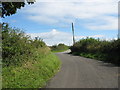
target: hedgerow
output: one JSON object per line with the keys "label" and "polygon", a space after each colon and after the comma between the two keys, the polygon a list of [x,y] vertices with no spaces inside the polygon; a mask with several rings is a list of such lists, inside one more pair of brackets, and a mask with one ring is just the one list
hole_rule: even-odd
{"label": "hedgerow", "polygon": [[5,24],[4,26],[3,24],[2,35],[2,51],[3,65],[6,66],[13,65],[17,65],[21,64],[21,63],[26,61],[30,59],[28,58],[34,57],[34,52],[35,54],[36,49],[39,49],[43,47],[46,47],[45,43],[39,38],[36,37],[33,41],[30,37],[31,36],[27,36],[24,32],[17,28],[12,28]]}
{"label": "hedgerow", "polygon": [[119,60],[120,62],[120,54],[119,56],[120,50],[120,39],[116,40],[113,40],[109,41],[97,39],[91,38],[85,38],[87,39],[82,39],[77,42],[70,48],[72,53],[77,55],[84,56],[84,57],[96,59],[105,61],[113,63],[117,65],[118,65],[120,64]]}
{"label": "hedgerow", "polygon": [[50,49],[40,38],[36,37],[35,39],[31,39],[29,35],[28,37],[24,32],[17,28],[8,27],[10,26],[8,24],[4,24],[3,26],[2,33],[2,88],[39,88],[44,87],[50,78],[52,78],[59,69],[60,67],[60,62],[58,58],[52,53]]}

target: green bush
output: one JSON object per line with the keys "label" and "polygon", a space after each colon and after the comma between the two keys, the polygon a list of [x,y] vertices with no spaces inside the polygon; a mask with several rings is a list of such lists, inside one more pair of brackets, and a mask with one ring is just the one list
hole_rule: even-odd
{"label": "green bush", "polygon": [[6,25],[3,25],[2,34],[2,58],[3,56],[2,65],[3,63],[2,72],[2,87],[5,88],[39,88],[44,87],[49,79],[54,76],[57,71],[58,71],[60,66],[60,62],[58,58],[52,53],[51,54],[50,48],[46,46],[46,45],[41,39],[37,37],[34,39],[32,39],[28,36],[22,31],[20,29],[14,28],[9,27],[8,24],[4,24]]}
{"label": "green bush", "polygon": [[78,55],[83,56],[89,58],[97,59],[107,61],[115,64],[120,65],[120,54],[119,56],[120,50],[120,39],[116,40],[108,41],[103,40],[105,41],[100,41],[99,39],[87,38],[86,39],[82,39],[74,44],[72,47],[70,47],[72,53]]}
{"label": "green bush", "polygon": [[38,38],[34,39],[36,40],[31,40],[29,36],[25,35],[25,33],[19,29],[15,28],[12,28],[7,25],[4,25],[2,31],[2,50],[3,64],[4,66],[15,65],[21,64],[23,62],[29,60],[29,58],[34,57],[35,50],[40,48],[42,47],[46,47],[45,43],[40,39]]}
{"label": "green bush", "polygon": [[97,51],[98,51],[100,42],[98,38],[98,40],[91,38],[86,38],[88,39],[83,39],[75,43],[71,48],[72,52],[93,52],[93,53]]}

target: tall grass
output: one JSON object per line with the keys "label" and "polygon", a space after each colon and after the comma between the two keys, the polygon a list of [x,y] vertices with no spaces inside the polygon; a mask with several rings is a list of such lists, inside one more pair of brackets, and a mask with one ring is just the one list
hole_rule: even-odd
{"label": "tall grass", "polygon": [[76,55],[84,56],[84,57],[96,59],[105,61],[113,63],[117,65],[120,65],[120,54],[119,56],[120,50],[120,39],[117,40],[107,41],[104,40],[102,41],[98,39],[88,38],[84,39],[82,39],[74,44],[71,48],[72,53]]}
{"label": "tall grass", "polygon": [[55,72],[58,72],[60,64],[60,62],[56,56],[54,54],[50,53],[49,54],[41,58],[40,57],[42,56],[38,56],[36,61],[28,61],[20,66],[15,67],[15,66],[4,67],[3,70],[3,77],[2,81],[3,85],[2,87],[5,88],[41,88],[45,87],[46,84],[50,79],[51,78],[57,73]]}

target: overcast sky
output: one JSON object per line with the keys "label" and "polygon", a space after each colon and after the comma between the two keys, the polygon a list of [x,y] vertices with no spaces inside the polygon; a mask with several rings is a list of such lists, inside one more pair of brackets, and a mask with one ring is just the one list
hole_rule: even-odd
{"label": "overcast sky", "polygon": [[16,14],[6,18],[2,20],[9,23],[10,23],[11,26],[16,27],[17,27],[23,30],[29,35],[33,38],[37,36],[41,37],[46,43],[48,45],[54,45],[60,43],[64,43],[68,45],[72,45],[72,34],[71,25],[72,21],[74,23],[75,31],[75,37],[76,41],[82,39],[80,38],[90,37],[104,39],[110,39],[117,38],[118,26],[118,1],[120,0],[36,0],[36,2],[32,5],[27,5],[23,8],[19,10],[18,10]]}

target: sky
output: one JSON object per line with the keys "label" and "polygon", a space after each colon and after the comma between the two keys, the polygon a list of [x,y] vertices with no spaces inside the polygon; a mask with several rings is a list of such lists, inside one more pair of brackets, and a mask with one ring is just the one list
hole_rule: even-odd
{"label": "sky", "polygon": [[117,38],[118,32],[118,1],[120,0],[36,0],[36,2],[35,3],[31,5],[27,5],[19,10],[17,10],[17,13],[11,16],[5,18],[1,20],[9,23],[11,27],[15,27],[19,28],[24,31],[25,31],[26,34],[31,36],[31,38],[37,37],[37,36],[43,39],[44,42],[48,45],[56,45],[60,43],[63,43],[67,45],[71,45],[73,44],[72,39],[72,31],[71,26],[72,28],[72,22],[74,23],[75,35],[75,40],[77,41],[83,38],[90,37],[104,39],[108,40],[115,39]]}

